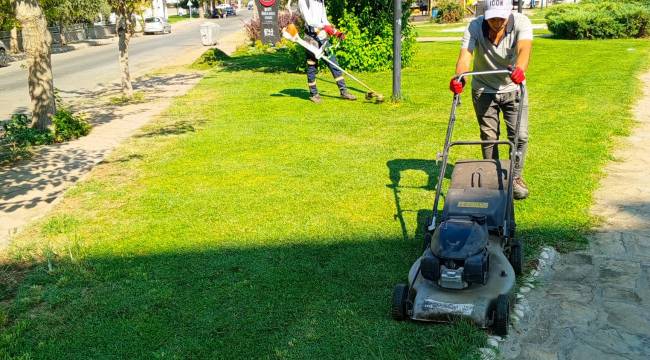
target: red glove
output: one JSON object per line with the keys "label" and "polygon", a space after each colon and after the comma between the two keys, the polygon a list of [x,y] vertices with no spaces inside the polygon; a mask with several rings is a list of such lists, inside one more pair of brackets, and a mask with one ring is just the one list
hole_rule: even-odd
{"label": "red glove", "polygon": [[510,76],[512,80],[515,84],[520,84],[526,79],[524,71],[519,67],[515,67],[515,69],[511,72]]}
{"label": "red glove", "polygon": [[336,31],[338,32],[334,35],[336,36],[341,40],[345,40],[346,36],[343,32],[339,31]]}
{"label": "red glove", "polygon": [[461,81],[458,80],[457,77],[453,77],[450,82],[449,89],[455,94],[461,94],[463,90],[465,83],[464,79]]}
{"label": "red glove", "polygon": [[325,25],[323,28],[323,29],[328,35],[333,36],[337,33],[337,31],[333,26],[329,25]]}

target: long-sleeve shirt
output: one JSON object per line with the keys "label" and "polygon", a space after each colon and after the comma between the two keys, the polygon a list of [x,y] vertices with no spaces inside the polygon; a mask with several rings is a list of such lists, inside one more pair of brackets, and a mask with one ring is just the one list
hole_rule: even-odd
{"label": "long-sleeve shirt", "polygon": [[299,0],[299,8],[305,22],[305,26],[310,26],[316,28],[322,28],[326,25],[331,25],[327,19],[326,9],[325,7],[324,0]]}

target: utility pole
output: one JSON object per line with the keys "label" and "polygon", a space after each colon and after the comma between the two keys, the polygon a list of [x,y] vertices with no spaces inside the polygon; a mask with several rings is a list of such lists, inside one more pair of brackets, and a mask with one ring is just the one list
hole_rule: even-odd
{"label": "utility pole", "polygon": [[401,0],[393,0],[394,4],[394,17],[393,40],[393,88],[392,99],[395,103],[401,100],[401,40],[402,16],[402,5]]}

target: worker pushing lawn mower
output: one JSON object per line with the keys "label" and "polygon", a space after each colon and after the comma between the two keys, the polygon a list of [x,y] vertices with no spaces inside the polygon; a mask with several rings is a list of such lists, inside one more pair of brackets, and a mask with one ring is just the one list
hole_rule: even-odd
{"label": "worker pushing lawn mower", "polygon": [[[449,84],[454,95],[437,184],[432,217],[427,224],[427,230],[424,237],[424,252],[410,268],[407,284],[399,284],[394,288],[391,313],[395,320],[411,319],[421,321],[448,322],[458,318],[468,318],[483,328],[492,328],[498,335],[507,335],[509,316],[517,276],[523,272],[523,244],[516,236],[514,200],[526,198],[528,191],[521,177],[527,141],[527,100],[524,71],[527,67],[532,41],[531,23],[525,16],[511,13],[511,4],[504,0],[488,0],[486,14],[473,20],[465,33],[455,75]],[[481,141],[451,141],[465,78],[472,76],[473,103],[481,130]],[[483,159],[462,160],[455,163],[441,214],[438,209],[449,153],[452,147],[461,145],[482,146]],[[499,112],[503,112],[508,131],[508,140],[499,140]],[[498,145],[509,146],[510,160],[498,160]],[[474,52],[474,70],[469,73],[469,64]]]}
{"label": "worker pushing lawn mower", "polygon": [[349,92],[343,75],[346,75],[367,89],[366,99],[378,102],[383,102],[383,96],[374,91],[367,85],[349,72],[341,68],[331,48],[330,37],[336,37],[341,41],[345,39],[345,34],[328,22],[324,0],[299,0],[300,11],[305,23],[305,31],[306,39],[301,38],[295,25],[291,24],[282,30],[283,37],[302,46],[306,50],[307,58],[307,78],[311,101],[315,103],[323,102],[316,85],[316,77],[318,70],[318,61],[322,59],[326,62],[340,91],[341,98],[354,101],[356,97]]}

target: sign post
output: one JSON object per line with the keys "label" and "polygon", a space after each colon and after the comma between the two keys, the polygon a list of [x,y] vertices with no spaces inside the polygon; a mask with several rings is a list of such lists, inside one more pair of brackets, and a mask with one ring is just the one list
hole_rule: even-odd
{"label": "sign post", "polygon": [[278,20],[278,0],[257,0],[258,4],[257,8],[261,26],[261,35],[263,43],[273,45],[280,41],[280,34]]}

